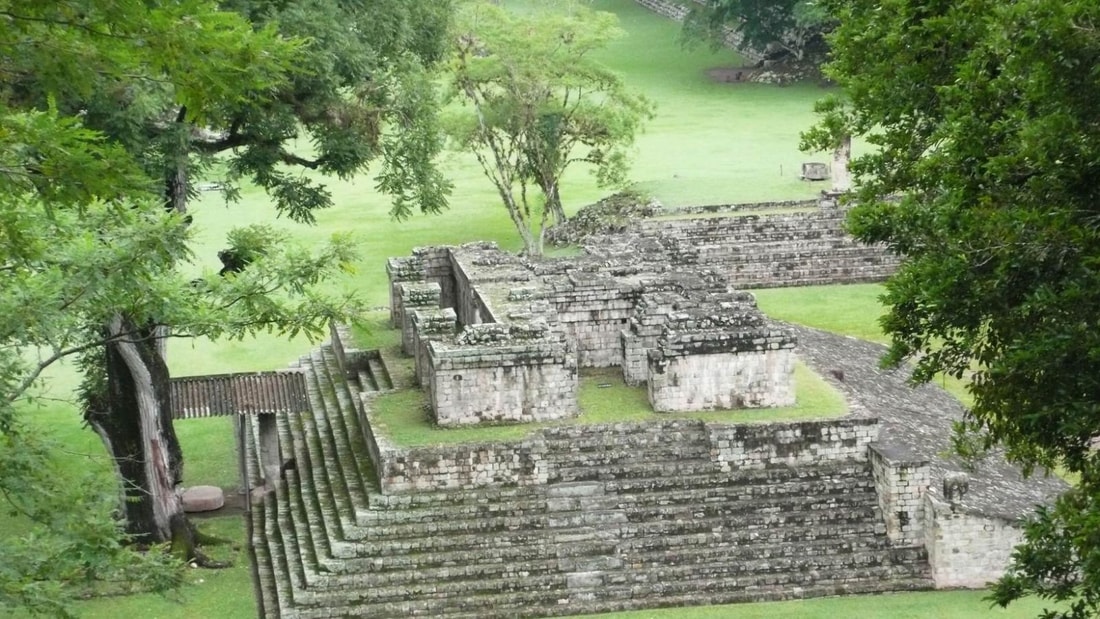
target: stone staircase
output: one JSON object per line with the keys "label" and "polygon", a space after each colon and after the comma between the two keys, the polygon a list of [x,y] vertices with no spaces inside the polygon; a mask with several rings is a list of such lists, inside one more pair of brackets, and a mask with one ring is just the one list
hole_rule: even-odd
{"label": "stone staircase", "polygon": [[723,272],[736,289],[746,289],[780,286],[881,281],[896,269],[899,260],[878,246],[868,246],[856,242],[844,229],[845,213],[839,209],[799,215],[765,214],[749,214],[678,220],[643,220],[636,225],[645,234],[658,235],[665,240],[673,262],[682,267],[705,265]]}
{"label": "stone staircase", "polygon": [[[297,618],[364,617],[535,617],[663,606],[708,604],[931,588],[927,559],[921,547],[892,547],[887,540],[868,462],[842,461],[811,467],[779,467],[720,474],[703,454],[709,448],[702,430],[654,444],[651,435],[617,427],[614,436],[581,440],[566,432],[545,431],[546,458],[556,463],[546,484],[535,486],[488,486],[474,490],[423,491],[383,496],[374,481],[356,407],[359,389],[388,388],[393,385],[380,355],[357,356],[350,381],[338,368],[334,352],[326,345],[297,364],[306,375],[312,411],[278,419],[282,458],[295,460],[273,493],[253,506],[252,519],[264,617]],[[252,478],[258,478],[259,464],[249,461]]]}

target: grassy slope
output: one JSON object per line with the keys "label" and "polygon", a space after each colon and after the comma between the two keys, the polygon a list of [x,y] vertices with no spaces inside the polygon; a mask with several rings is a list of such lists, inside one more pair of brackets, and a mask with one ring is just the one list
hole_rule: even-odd
{"label": "grassy slope", "polygon": [[[605,53],[605,60],[624,73],[628,82],[659,104],[658,116],[639,139],[633,176],[641,187],[668,205],[722,203],[811,197],[818,190],[797,180],[798,165],[810,157],[797,152],[797,134],[812,121],[811,104],[823,92],[815,86],[777,87],[759,85],[710,83],[704,73],[708,67],[738,64],[733,53],[684,52],[676,42],[677,26],[650,14],[627,0],[596,0],[596,7],[618,12],[629,35]],[[407,254],[413,246],[485,239],[499,240],[506,249],[518,247],[507,218],[470,156],[451,154],[445,163],[456,185],[451,210],[438,216],[419,216],[398,224],[388,219],[388,202],[377,194],[369,177],[331,185],[337,206],[319,215],[315,229],[292,228],[307,243],[337,231],[354,230],[363,242],[363,258],[358,274],[334,285],[356,288],[373,306],[386,304],[384,258]],[[976,593],[952,592],[642,612],[620,615],[624,617],[822,617],[840,615],[890,617],[1022,617],[1035,615],[1035,607],[1019,606],[1011,614],[987,611]],[[227,548],[221,553],[237,555],[237,568],[221,571],[199,571],[175,601],[148,596],[88,601],[76,610],[86,617],[252,617],[255,613],[244,556]],[[171,369],[178,375],[278,368],[306,350],[308,342],[264,337],[237,342],[172,342]],[[35,426],[64,445],[63,460],[72,471],[98,468],[110,472],[97,439],[82,427],[68,399],[75,377],[70,369],[62,367],[51,373],[51,403],[29,416]],[[223,246],[224,230],[233,225],[271,221],[272,211],[262,193],[245,188],[242,202],[227,207],[211,193],[195,203],[197,268],[217,268],[216,251]],[[187,460],[187,482],[234,485],[232,432],[227,423],[208,420],[177,424]],[[564,180],[563,197],[570,212],[604,194],[579,170]],[[204,522],[218,534],[242,539],[239,518],[219,518]],[[777,292],[761,293],[761,306],[767,311],[786,305]],[[848,313],[850,319],[874,311],[857,302]],[[5,534],[14,531],[0,518]]]}

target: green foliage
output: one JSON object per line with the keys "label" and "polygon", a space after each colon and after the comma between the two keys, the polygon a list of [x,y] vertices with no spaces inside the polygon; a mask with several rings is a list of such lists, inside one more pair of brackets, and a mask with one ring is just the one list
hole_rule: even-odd
{"label": "green foliage", "polygon": [[693,3],[684,22],[683,36],[685,41],[707,40],[717,47],[723,44],[730,28],[741,36],[740,47],[764,54],[777,45],[799,61],[808,60],[818,63],[824,60],[827,50],[826,35],[835,25],[823,3],[818,0],[711,0],[700,4]]}
{"label": "green foliage", "polygon": [[253,24],[274,28],[283,36],[306,41],[285,86],[221,107],[219,116],[204,123],[221,132],[213,138],[195,141],[194,150],[207,153],[228,152],[229,186],[246,177],[270,194],[279,213],[297,221],[313,223],[316,210],[332,206],[332,196],[327,187],[308,175],[292,172],[286,165],[314,170],[347,180],[364,171],[370,162],[381,159],[378,188],[393,197],[392,215],[406,218],[415,208],[432,213],[444,209],[450,185],[432,161],[443,145],[436,118],[437,103],[431,67],[442,58],[445,39],[443,35],[451,16],[450,1],[425,3],[379,0],[352,3],[333,0],[270,3],[253,0],[229,0],[222,7],[244,14]]}
{"label": "green foliage", "polygon": [[[20,515],[35,524],[29,545],[13,543],[5,559],[0,606],[24,605],[32,612],[63,613],[67,598],[92,591],[112,593],[101,582],[124,575],[136,588],[161,590],[179,583],[179,574],[157,551],[143,556],[129,551],[107,503],[117,504],[119,494],[52,476],[48,452],[29,441],[14,416],[15,406],[29,400],[42,373],[65,357],[87,352],[83,367],[90,373],[82,391],[90,410],[107,411],[101,347],[147,337],[154,325],[170,325],[172,337],[242,338],[258,332],[319,336],[330,320],[356,314],[360,303],[350,294],[328,294],[322,282],[349,269],[356,257],[349,236],[341,233],[308,248],[271,226],[254,226],[229,232],[230,251],[251,267],[220,278],[209,271],[196,280],[179,271],[192,257],[190,219],[182,216],[195,179],[208,170],[215,154],[232,149],[225,168],[231,180],[248,176],[273,195],[278,210],[305,222],[331,199],[323,186],[283,171],[283,165],[298,165],[347,178],[381,155],[392,165],[381,174],[395,184],[396,203],[438,211],[445,186],[430,161],[439,144],[427,67],[440,57],[440,43],[418,27],[447,22],[449,4],[410,8],[399,2],[375,2],[373,8],[393,9],[386,24],[365,7],[319,1],[298,4],[277,15],[258,6],[250,21],[207,0],[160,2],[69,1],[44,3],[15,0],[0,9],[0,54],[7,76],[0,98],[0,269],[6,285],[0,288],[0,436],[4,451],[0,487]],[[301,127],[309,136],[312,160],[285,147]],[[174,433],[150,438],[174,454]],[[136,325],[132,331],[105,332],[106,323]],[[396,121],[403,125],[401,133],[386,130]],[[144,480],[126,479],[143,491]]]}
{"label": "green foliage", "polygon": [[120,527],[109,515],[116,506],[116,494],[110,486],[105,487],[102,478],[86,473],[75,478],[58,469],[50,453],[58,447],[36,438],[27,428],[15,424],[0,434],[0,511],[10,518],[21,518],[26,524],[19,533],[0,538],[0,603],[0,613],[21,608],[33,614],[71,617],[67,599],[92,594],[116,594],[142,591],[163,592],[181,585],[182,571],[169,555],[159,552],[136,552],[125,545]]}
{"label": "green foliage", "polygon": [[[454,103],[446,128],[455,148],[473,153],[500,196],[529,254],[541,255],[547,222],[562,223],[565,218],[559,188],[566,169],[574,163],[588,164],[601,188],[625,183],[629,149],[644,120],[652,116],[652,105],[643,97],[628,90],[621,78],[592,57],[620,34],[615,16],[570,2],[531,14],[518,15],[494,4],[478,0],[462,4],[455,29],[448,100]],[[529,187],[541,191],[541,204],[527,195]]]}
{"label": "green foliage", "polygon": [[[865,136],[876,150],[853,161],[852,170],[858,181],[849,227],[863,241],[884,243],[907,259],[886,287],[884,329],[891,338],[889,362],[915,359],[915,380],[928,380],[940,373],[959,379],[973,373],[969,388],[974,400],[967,422],[983,433],[985,445],[1004,445],[1009,456],[1025,466],[1062,467],[1082,476],[1075,498],[1063,499],[1053,511],[1038,515],[1008,577],[998,587],[997,601],[1005,604],[1027,593],[1074,601],[1065,617],[1100,613],[1100,518],[1095,502],[1100,463],[1092,442],[1100,433],[1100,332],[1095,327],[1095,309],[1100,303],[1100,217],[1100,191],[1094,162],[1100,159],[1100,84],[1096,71],[1100,57],[1100,5],[1090,1],[1030,0],[1008,4],[983,0],[957,2],[832,0],[825,5],[839,20],[828,72],[846,88],[848,99],[823,102],[824,124],[806,136],[808,146],[827,149],[843,131]],[[1064,570],[1052,571],[1042,558],[1047,549],[1061,549]],[[1065,574],[1079,575],[1065,587]]]}

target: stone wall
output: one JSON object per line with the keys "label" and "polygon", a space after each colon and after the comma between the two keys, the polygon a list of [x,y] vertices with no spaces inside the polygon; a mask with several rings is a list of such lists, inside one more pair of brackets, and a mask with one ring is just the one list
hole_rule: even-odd
{"label": "stone wall", "polygon": [[418,383],[421,387],[427,387],[429,372],[429,358],[427,346],[431,339],[450,341],[457,335],[457,317],[455,311],[451,308],[429,310],[416,310],[411,313],[414,365],[415,373]]}
{"label": "stone wall", "polygon": [[925,526],[925,543],[932,569],[932,576],[937,588],[982,588],[1001,576],[1010,561],[1012,551],[1022,540],[1022,532],[1017,522],[974,514],[954,509],[951,504],[925,492],[924,500]]}
{"label": "stone wall", "polygon": [[778,467],[808,466],[838,461],[867,461],[867,445],[878,437],[878,424],[876,419],[843,419],[826,421],[748,425],[733,425],[681,419],[662,423],[577,425],[541,429],[521,442],[413,448],[383,451],[377,464],[383,493],[389,494],[434,489],[469,489],[488,486],[522,486],[575,481],[587,470],[597,473],[600,467],[617,464],[619,473],[629,477],[632,471],[657,474],[651,469],[673,459],[686,464],[697,463],[696,472],[718,474]]}
{"label": "stone wall", "polygon": [[894,543],[908,545],[925,543],[925,503],[924,496],[930,484],[930,468],[927,460],[913,459],[900,454],[890,454],[880,446],[872,445],[870,449],[870,458],[877,492],[889,539]]}
{"label": "stone wall", "polygon": [[656,292],[641,295],[635,307],[635,311],[628,324],[628,328],[620,333],[622,356],[620,363],[623,373],[624,380],[628,385],[635,386],[643,384],[649,379],[648,352],[657,346],[660,338],[664,333],[668,316],[678,310],[677,304],[684,298],[680,295],[669,292]]}
{"label": "stone wall", "polygon": [[[662,334],[654,347],[648,351],[648,395],[655,412],[666,412],[791,406],[796,401],[793,381],[795,338],[791,332],[767,326],[751,295],[716,295],[714,299],[697,307],[667,315]],[[716,302],[724,297],[729,300]]]}
{"label": "stone wall", "polygon": [[487,298],[483,297],[485,285],[500,282],[523,282],[530,278],[530,274],[524,267],[522,262],[517,256],[499,251],[495,244],[486,243],[453,248],[450,253],[451,269],[454,274],[456,297],[453,303],[460,326],[502,321],[495,315]]}
{"label": "stone wall", "polygon": [[723,472],[748,469],[761,469],[777,466],[803,466],[833,461],[865,461],[868,456],[867,446],[879,437],[878,419],[849,419],[840,420],[744,425],[707,424],[712,459]]}
{"label": "stone wall", "polygon": [[815,199],[806,200],[787,200],[750,203],[697,205],[691,206],[664,207],[661,212],[662,215],[698,215],[745,214],[757,211],[771,209],[804,210],[808,212],[816,211],[822,207],[821,200]]}
{"label": "stone wall", "polygon": [[395,316],[400,322],[402,349],[403,353],[407,355],[414,355],[416,350],[413,315],[419,310],[429,310],[441,308],[441,286],[436,282],[403,282],[395,285],[394,289],[400,300],[401,311]]}
{"label": "stone wall", "polygon": [[571,346],[558,332],[552,331],[544,324],[490,324],[468,325],[453,341],[429,341],[426,346],[427,366],[427,384],[435,422],[444,427],[489,422],[526,422],[545,421],[577,415],[577,372],[576,359]]}
{"label": "stone wall", "polygon": [[792,406],[795,402],[793,375],[794,367],[793,342],[787,342],[784,348],[755,352],[743,351],[720,353],[685,355],[666,355],[659,349],[650,351],[649,361],[648,394],[650,402],[656,412],[675,412]]}
{"label": "stone wall", "polygon": [[447,307],[453,306],[455,301],[454,278],[451,265],[449,247],[445,246],[416,247],[410,257],[391,258],[387,261],[386,268],[389,281],[390,295],[391,324],[396,328],[401,328],[403,323],[403,309],[399,284],[406,282],[424,283],[433,282],[440,286],[440,306]]}
{"label": "stone wall", "polygon": [[660,237],[668,249],[670,262],[685,270],[698,265],[721,270],[735,289],[742,289],[882,281],[895,271],[900,260],[883,247],[863,245],[854,240],[844,229],[845,210],[821,210],[810,213],[778,214],[751,214],[676,220],[647,220],[638,223],[637,228],[642,234]]}
{"label": "stone wall", "polygon": [[618,281],[604,274],[573,271],[562,277],[548,294],[548,299],[554,307],[562,329],[577,346],[578,363],[580,367],[606,367],[619,365],[621,361],[621,331],[634,312],[639,289],[627,282]]}

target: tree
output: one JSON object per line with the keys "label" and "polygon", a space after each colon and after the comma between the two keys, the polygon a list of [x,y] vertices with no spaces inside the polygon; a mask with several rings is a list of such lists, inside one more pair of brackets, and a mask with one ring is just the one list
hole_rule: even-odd
{"label": "tree", "polygon": [[788,54],[798,63],[809,62],[816,64],[824,61],[827,50],[826,34],[836,25],[821,0],[708,0],[690,3],[690,9],[685,19],[683,29],[685,40],[710,40],[715,46],[724,44],[731,29],[740,36],[739,47],[767,56],[775,46]]}
{"label": "tree", "polygon": [[925,381],[940,373],[969,378],[974,404],[959,430],[977,433],[984,447],[1003,446],[1009,456],[1029,469],[1062,467],[1081,476],[1074,489],[1032,519],[1007,575],[993,588],[992,600],[1001,606],[1030,593],[1068,603],[1069,610],[1048,612],[1048,617],[1087,617],[1100,613],[1100,454],[1093,445],[1100,434],[1100,333],[1096,320],[1100,297],[1100,94],[1100,5],[1090,0],[955,1],[909,0],[829,0],[825,7],[839,19],[827,72],[844,87],[846,98],[823,101],[824,123],[805,135],[807,147],[828,148],[846,131],[863,136],[873,149],[852,163],[856,184],[848,227],[864,242],[883,242],[905,259],[886,287],[884,329],[893,338],[886,361],[914,360],[914,380]]}
{"label": "tree", "polygon": [[[64,149],[46,134],[14,150],[13,178],[24,183],[11,193],[13,212],[24,212],[8,231],[16,241],[2,267],[23,277],[12,280],[12,307],[34,299],[41,315],[12,317],[4,342],[17,352],[33,345],[50,351],[24,374],[6,401],[14,403],[43,368],[59,358],[86,351],[85,415],[114,458],[126,496],[122,508],[131,539],[144,543],[171,541],[183,557],[195,556],[194,531],[183,514],[178,492],[184,462],[169,417],[165,342],[169,337],[240,336],[262,330],[288,334],[319,333],[328,320],[354,312],[354,300],[321,295],[316,286],[325,278],[348,266],[354,255],[345,237],[310,252],[289,246],[285,237],[261,226],[229,233],[230,253],[254,258],[244,271],[205,277],[198,285],[177,273],[179,262],[188,260],[186,203],[197,179],[217,161],[227,168],[226,197],[235,197],[235,181],[248,178],[270,192],[278,212],[298,221],[312,222],[314,211],[332,203],[327,190],[309,176],[289,172],[290,165],[345,177],[358,173],[376,157],[384,161],[378,185],[395,196],[394,213],[403,217],[416,205],[428,211],[442,208],[447,186],[430,161],[441,142],[434,127],[435,101],[428,67],[442,54],[438,39],[449,16],[447,2],[424,5],[383,0],[354,4],[328,0],[294,3],[226,2],[239,13],[216,9],[210,0],[139,3],[81,0],[47,4],[26,0],[11,5],[4,66],[15,67],[7,99],[12,121],[73,130]],[[87,160],[109,164],[111,183],[65,174]],[[290,148],[303,132],[306,153]],[[401,124],[401,132],[386,130],[390,123]]]}
{"label": "tree", "polygon": [[[449,100],[461,102],[461,109],[450,116],[447,131],[457,148],[472,151],[486,175],[495,186],[529,254],[541,255],[547,222],[560,223],[565,220],[559,186],[566,169],[575,162],[589,164],[600,186],[623,184],[628,166],[628,151],[643,121],[652,116],[652,105],[643,97],[630,92],[620,78],[591,57],[620,34],[613,14],[591,10],[568,1],[554,10],[521,16],[487,2],[476,1],[463,5],[453,37]],[[538,204],[527,191],[537,187],[543,199]]]}
{"label": "tree", "polygon": [[[57,359],[104,343],[88,337],[88,324],[101,322],[111,307],[170,303],[171,283],[157,277],[167,258],[185,256],[184,227],[158,205],[152,211],[139,208],[154,192],[148,178],[124,150],[55,108],[60,95],[90,91],[105,80],[140,74],[152,80],[172,79],[184,100],[217,86],[207,86],[211,73],[227,67],[223,57],[198,58],[230,39],[242,52],[261,44],[271,55],[256,62],[256,71],[241,82],[260,85],[283,71],[280,65],[291,47],[199,2],[178,2],[164,9],[149,9],[141,3],[7,1],[0,12],[0,63],[4,67],[5,85],[0,97],[0,263],[4,286],[0,287],[0,492],[7,512],[24,517],[25,533],[0,539],[0,608],[18,607],[53,615],[66,615],[65,599],[91,586],[100,591],[126,591],[130,585],[161,591],[180,582],[177,566],[160,553],[137,554],[127,549],[117,523],[111,517],[96,485],[87,485],[57,476],[44,445],[20,423],[15,410],[34,396],[32,388],[41,372]],[[104,580],[120,586],[103,589]]]}

